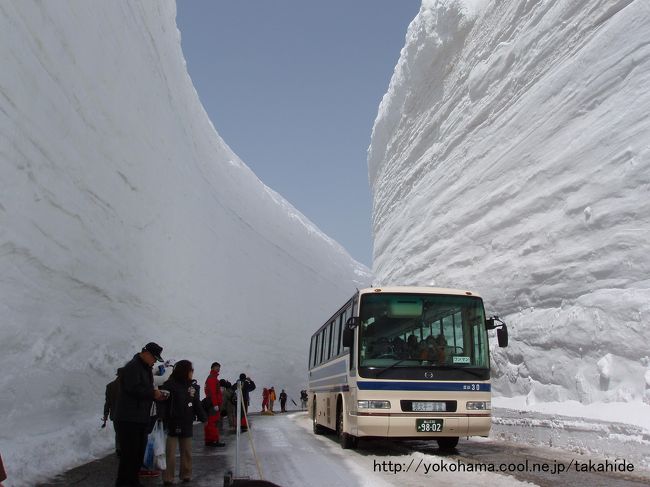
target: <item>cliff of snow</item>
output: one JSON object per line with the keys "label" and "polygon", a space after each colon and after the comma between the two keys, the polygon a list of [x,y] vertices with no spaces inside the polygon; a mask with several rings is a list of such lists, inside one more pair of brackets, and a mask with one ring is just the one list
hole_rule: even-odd
{"label": "cliff of snow", "polygon": [[245,371],[257,382],[260,391],[265,384],[287,389],[294,398],[305,385],[309,335],[359,287],[368,284],[368,271],[276,193],[262,184],[216,133],[201,104],[187,72],[175,20],[174,2],[20,2],[0,2],[0,341],[0,449],[11,479],[9,485],[33,484],[35,478],[110,451],[113,433],[98,429],[104,398],[104,385],[114,378],[115,371],[152,339],[164,346],[163,357],[194,360],[196,377],[202,384],[212,361],[222,362],[222,377],[232,380]]}
{"label": "cliff of snow", "polygon": [[650,120],[646,111],[650,103],[650,4],[633,0],[479,1],[425,0],[407,33],[405,45],[375,122],[368,158],[373,201],[374,271],[381,283],[425,284],[472,289],[484,296],[488,312],[498,312],[510,324],[510,347],[492,354],[496,391],[505,395],[527,395],[529,401],[575,399],[582,402],[650,400],[648,379],[650,331]]}

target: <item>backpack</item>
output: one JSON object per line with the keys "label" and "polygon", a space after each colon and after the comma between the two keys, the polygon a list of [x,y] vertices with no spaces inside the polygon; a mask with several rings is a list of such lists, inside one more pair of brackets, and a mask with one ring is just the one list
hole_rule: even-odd
{"label": "backpack", "polygon": [[201,400],[201,405],[203,408],[207,416],[211,416],[214,415],[214,410],[211,399],[207,396]]}

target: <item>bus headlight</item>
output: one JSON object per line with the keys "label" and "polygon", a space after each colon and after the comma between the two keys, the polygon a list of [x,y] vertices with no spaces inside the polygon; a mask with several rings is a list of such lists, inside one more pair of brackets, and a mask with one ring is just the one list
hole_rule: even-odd
{"label": "bus headlight", "polygon": [[489,401],[468,401],[466,404],[466,409],[469,410],[491,410],[491,402]]}
{"label": "bus headlight", "polygon": [[378,400],[358,400],[358,409],[390,409],[391,407],[390,401]]}

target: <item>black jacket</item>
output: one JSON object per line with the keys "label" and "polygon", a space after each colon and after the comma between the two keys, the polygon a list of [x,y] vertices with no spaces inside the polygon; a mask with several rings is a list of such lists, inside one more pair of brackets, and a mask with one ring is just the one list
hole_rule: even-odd
{"label": "black jacket", "polygon": [[120,388],[119,377],[114,380],[106,385],[105,395],[104,414],[104,418],[110,418],[111,422],[115,420],[115,413],[117,401],[119,394]]}
{"label": "black jacket", "polygon": [[153,376],[151,367],[142,360],[137,353],[131,361],[125,365],[120,376],[120,393],[117,402],[114,420],[120,422],[150,423],[151,419],[151,411],[154,394]]}
{"label": "black jacket", "polygon": [[[242,393],[244,402],[247,406],[250,402],[250,392],[254,390],[256,387],[255,383],[251,379],[247,377],[244,381],[239,380],[236,382],[242,382]],[[236,383],[235,384],[235,392],[236,390]]]}
{"label": "black jacket", "polygon": [[[170,391],[170,397],[164,404],[160,411],[169,436],[188,438],[192,437],[193,427],[192,428],[195,417],[200,421],[205,422],[207,418],[206,414],[200,402],[200,387],[194,383],[183,383],[172,378],[170,378],[159,388]],[[193,398],[189,390],[194,388],[194,393]]]}

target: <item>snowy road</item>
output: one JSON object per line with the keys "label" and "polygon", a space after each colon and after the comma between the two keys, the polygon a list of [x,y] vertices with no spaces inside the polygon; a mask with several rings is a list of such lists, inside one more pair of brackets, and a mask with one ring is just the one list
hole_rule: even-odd
{"label": "snowy road", "polygon": [[[329,487],[333,485],[344,487],[373,486],[417,486],[431,482],[434,475],[437,481],[444,481],[448,485],[467,485],[467,480],[498,481],[503,486],[523,485],[519,481],[499,475],[487,473],[440,473],[425,475],[422,465],[419,472],[414,471],[418,461],[429,457],[394,442],[366,442],[358,451],[342,450],[333,435],[316,436],[312,432],[311,422],[306,413],[293,413],[288,415],[264,416],[254,418],[253,430],[255,443],[264,478],[286,487],[301,487],[307,485],[314,487]],[[242,458],[246,461],[245,470],[252,477],[256,471],[255,462],[249,444],[242,448]],[[408,463],[413,460],[412,471],[395,473],[394,465]]]}
{"label": "snowy road", "polygon": [[[342,450],[332,435],[316,436],[311,431],[311,423],[305,412],[271,417],[256,417],[253,430],[254,439],[264,478],[286,487],[297,486],[376,486],[387,485],[414,486],[443,482],[447,485],[465,485],[469,482],[492,484],[497,483],[502,486],[533,484],[543,486],[557,485],[612,486],[637,486],[650,484],[649,471],[628,473],[613,472],[605,473],[576,471],[576,466],[603,463],[603,459],[554,449],[520,445],[498,440],[462,440],[456,453],[440,456],[435,443],[421,441],[401,442],[381,441],[363,442],[358,451]],[[469,465],[478,462],[488,468],[497,468],[501,465],[515,465],[522,470],[526,464],[529,471],[510,474],[471,471]],[[243,472],[257,478],[255,461],[246,438],[242,447]],[[530,471],[534,468],[547,468],[548,472]]]}
{"label": "snowy road", "polygon": [[[596,487],[603,486],[631,486],[650,485],[650,472],[647,465],[647,446],[634,427],[579,418],[566,418],[535,413],[524,414],[513,411],[498,409],[491,439],[461,440],[455,453],[441,455],[435,442],[423,441],[394,442],[390,441],[362,441],[358,450],[342,450],[333,435],[317,436],[313,434],[310,420],[306,413],[296,412],[271,417],[254,414],[251,418],[252,430],[256,451],[264,478],[284,487],[376,486],[469,485],[497,485],[501,486],[530,485],[548,486],[563,485]],[[224,432],[225,449],[206,449],[203,445],[202,425],[196,424],[193,452],[193,486],[221,486],[225,472],[234,470],[235,450],[235,436]],[[76,486],[112,487],[117,466],[115,455],[110,455],[77,468],[39,485],[43,487]],[[590,451],[585,445],[599,449],[598,442],[605,442],[609,438],[613,440],[611,454],[625,443],[627,454],[618,454],[636,466],[633,473],[594,473],[576,471],[575,465],[604,462],[603,457]],[[240,450],[240,476],[260,478],[247,434],[243,434]],[[497,468],[501,465],[513,466],[529,470],[508,474],[492,473],[484,469]],[[160,478],[140,480],[147,486],[160,486]],[[534,466],[547,466],[548,472],[533,472]],[[548,448],[549,444],[564,444],[566,449]]]}

